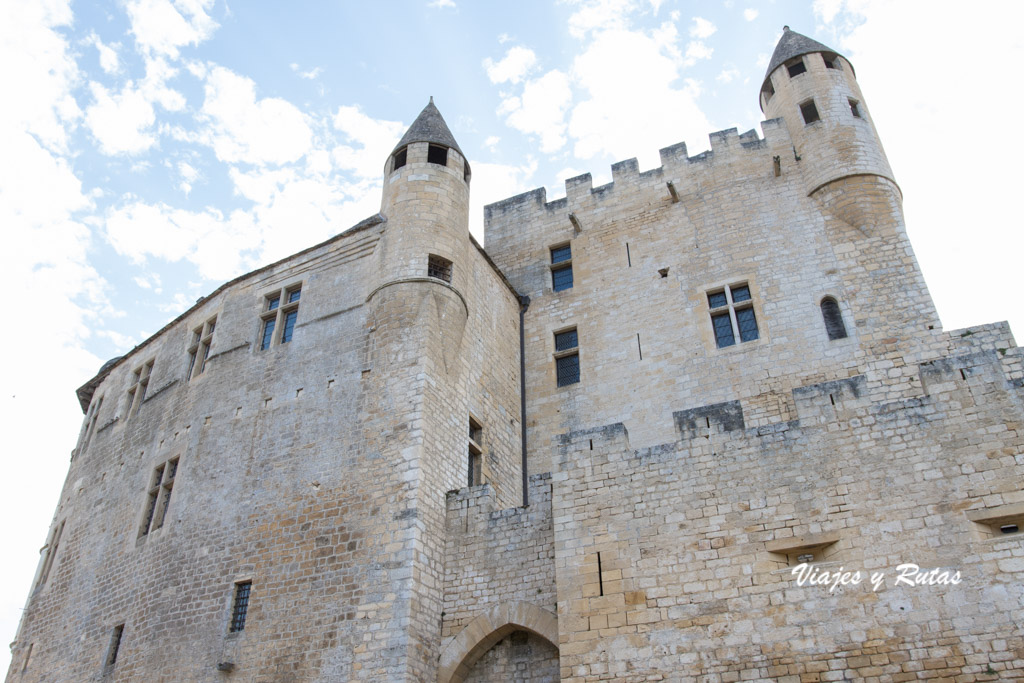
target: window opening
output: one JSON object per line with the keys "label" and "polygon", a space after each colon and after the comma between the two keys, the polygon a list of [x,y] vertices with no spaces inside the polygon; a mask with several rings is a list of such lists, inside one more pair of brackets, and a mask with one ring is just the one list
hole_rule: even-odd
{"label": "window opening", "polygon": [[405,166],[407,162],[407,148],[403,148],[396,153],[394,157],[394,162],[392,171],[395,171]]}
{"label": "window opening", "polygon": [[627,263],[627,267],[631,267],[631,261],[630,250],[628,242],[626,243]]}
{"label": "window opening", "polygon": [[230,632],[239,632],[244,630],[249,603],[251,588],[251,581],[243,581],[235,584],[235,592],[232,613],[230,628]]}
{"label": "window opening", "polygon": [[103,402],[103,396],[100,396],[90,408],[91,414],[88,418],[86,430],[81,451],[84,451],[87,447],[92,436],[95,432],[96,425],[98,420],[98,415]]}
{"label": "window opening", "polygon": [[468,464],[468,486],[477,486],[483,484],[482,461],[482,425],[470,415],[469,423]]}
{"label": "window opening", "polygon": [[787,63],[786,67],[790,78],[793,78],[800,74],[804,73],[808,70],[801,56]]}
{"label": "window opening", "polygon": [[851,112],[854,117],[861,118],[862,116],[859,107],[859,103],[855,100],[851,98],[848,98],[848,102],[850,107]]}
{"label": "window opening", "polygon": [[603,574],[602,570],[601,555],[599,551],[597,555],[598,583],[599,581],[599,596],[603,596]]}
{"label": "window opening", "polygon": [[187,379],[190,380],[204,372],[209,353],[216,324],[216,317],[214,317],[192,331],[192,341],[188,349],[189,363],[187,375]]}
{"label": "window opening", "polygon": [[452,279],[452,261],[436,255],[430,254],[428,257],[428,269],[427,273],[428,277],[435,278],[450,283]]}
{"label": "window opening", "polygon": [[140,538],[162,527],[166,517],[173,489],[179,462],[179,458],[174,458],[157,466],[154,470],[147,493],[145,512],[139,535]]}
{"label": "window opening", "polygon": [[105,663],[105,669],[108,671],[114,667],[117,661],[124,628],[124,623],[114,627],[109,644],[107,657]]}
{"label": "window opening", "polygon": [[638,334],[637,332],[637,341],[639,357],[639,360],[643,361],[641,341],[639,332]]}
{"label": "window opening", "polygon": [[827,69],[841,70],[841,65],[839,61],[838,56],[834,53],[821,53],[825,65]]}
{"label": "window opening", "polygon": [[31,659],[32,654],[34,647],[34,643],[30,643],[25,657],[23,666],[21,671],[24,672],[28,669]]}
{"label": "window opening", "polygon": [[556,375],[558,387],[578,383],[580,380],[580,373],[578,349],[578,340],[577,329],[573,329],[554,334],[555,342]]}
{"label": "window opening", "polygon": [[445,166],[447,165],[448,148],[430,144],[428,148],[428,162],[434,164]]}
{"label": "window opening", "polygon": [[260,350],[265,350],[276,344],[286,344],[292,340],[297,319],[302,290],[302,283],[265,295],[264,309],[261,316]]}
{"label": "window opening", "polygon": [[464,182],[469,183],[471,178],[471,171],[469,166],[468,161],[464,160]]}
{"label": "window opening", "polygon": [[847,337],[847,333],[840,309],[836,300],[831,297],[827,297],[822,300],[820,306],[822,315],[826,330],[829,340],[835,340]]}
{"label": "window opening", "polygon": [[36,589],[41,588],[46,582],[55,558],[66,520],[60,523],[54,530],[47,548],[39,578],[36,585]]}
{"label": "window opening", "polygon": [[573,278],[571,246],[568,244],[550,248],[552,281],[552,287],[554,292],[562,291],[573,287],[574,282]]}
{"label": "window opening", "polygon": [[775,94],[775,90],[772,82],[770,78],[765,82],[762,90],[762,94],[764,98],[764,103],[767,104]]}
{"label": "window opening", "polygon": [[1007,524],[999,526],[1000,530],[1003,534],[1008,534],[1017,533],[1019,530],[1019,526],[1016,524]]}
{"label": "window opening", "polygon": [[760,338],[750,290],[747,282],[735,285],[727,286],[720,290],[707,293],[713,330],[717,347],[722,348],[734,345],[737,339],[741,342],[753,341]]}
{"label": "window opening", "polygon": [[131,416],[133,413],[138,413],[144,400],[154,365],[155,359],[149,361],[136,369],[133,373],[127,399],[128,405],[127,416]]}
{"label": "window opening", "polygon": [[813,100],[810,100],[800,105],[800,110],[806,125],[821,120]]}

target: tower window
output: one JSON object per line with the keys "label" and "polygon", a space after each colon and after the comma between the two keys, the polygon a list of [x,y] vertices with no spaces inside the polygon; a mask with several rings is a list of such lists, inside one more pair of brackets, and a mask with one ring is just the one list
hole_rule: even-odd
{"label": "tower window", "polygon": [[482,425],[470,415],[469,423],[468,464],[468,486],[476,486],[483,483],[482,462]]}
{"label": "tower window", "polygon": [[825,65],[827,69],[841,70],[841,66],[838,57],[835,53],[821,53]]}
{"label": "tower window", "polygon": [[105,671],[110,671],[116,664],[124,628],[124,624],[120,624],[113,629],[108,649],[107,657],[105,663]]}
{"label": "tower window", "polygon": [[199,375],[205,370],[205,366],[212,343],[212,338],[216,323],[216,316],[193,330],[192,342],[188,350],[189,362],[187,377],[190,380]]}
{"label": "tower window", "polygon": [[286,344],[292,340],[297,320],[297,315],[301,297],[302,287],[301,283],[265,295],[264,302],[264,309],[261,315],[260,350],[265,350],[276,344]]}
{"label": "tower window", "polygon": [[435,145],[429,145],[428,150],[428,162],[431,163],[446,166],[447,164],[448,149],[446,147]]}
{"label": "tower window", "polygon": [[162,527],[166,517],[178,467],[179,459],[174,458],[155,467],[147,494],[145,515],[139,533],[140,538]]}
{"label": "tower window", "polygon": [[52,568],[66,520],[60,523],[54,530],[46,547],[45,555],[43,563],[35,589],[37,590],[45,584],[51,569]]}
{"label": "tower window", "polygon": [[131,384],[127,396],[127,411],[126,416],[130,417],[134,412],[137,413],[140,409],[145,397],[155,361],[155,359],[149,361],[138,368],[133,372]]}
{"label": "tower window", "polygon": [[822,300],[820,306],[823,319],[829,340],[835,340],[847,337],[847,333],[840,309],[836,300],[831,297],[827,297]]}
{"label": "tower window", "polygon": [[775,94],[775,90],[770,77],[765,83],[762,90],[762,94],[764,99],[764,103],[767,104]]}
{"label": "tower window", "polygon": [[576,328],[554,334],[557,387],[565,386],[580,382],[580,372],[578,348],[578,336]]}
{"label": "tower window", "polygon": [[862,117],[861,113],[859,109],[859,103],[851,97],[848,101],[852,115],[855,117],[860,118]]}
{"label": "tower window", "polygon": [[247,614],[251,590],[251,581],[243,581],[235,584],[235,592],[231,618],[230,631],[232,633],[244,631]]}
{"label": "tower window", "polygon": [[792,78],[807,71],[807,69],[802,57],[799,57],[786,64],[786,68],[791,79]]}
{"label": "tower window", "polygon": [[469,183],[471,178],[471,171],[469,166],[468,161],[464,160],[464,182]]}
{"label": "tower window", "polygon": [[561,246],[550,248],[551,263],[552,283],[553,291],[557,292],[573,287],[573,278],[571,246],[566,244]]}
{"label": "tower window", "polygon": [[452,261],[439,256],[432,254],[428,256],[428,277],[435,278],[450,283],[452,279]]}
{"label": "tower window", "polygon": [[800,110],[806,125],[821,120],[813,100],[809,100],[800,105]]}
{"label": "tower window", "polygon": [[398,170],[406,165],[407,161],[407,148],[403,148],[394,155],[394,162],[392,171]]}
{"label": "tower window", "polygon": [[720,290],[709,292],[707,296],[714,335],[717,347],[722,348],[734,345],[738,338],[741,343],[759,339],[759,333],[750,290],[748,283],[742,283],[725,287]]}

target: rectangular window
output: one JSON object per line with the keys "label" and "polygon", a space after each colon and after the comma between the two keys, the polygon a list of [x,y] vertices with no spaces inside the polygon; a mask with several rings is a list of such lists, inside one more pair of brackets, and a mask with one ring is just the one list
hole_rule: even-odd
{"label": "rectangular window", "polygon": [[725,287],[721,290],[708,292],[707,297],[716,345],[720,348],[734,345],[737,341],[746,342],[758,339],[759,333],[749,284],[742,283]]}
{"label": "rectangular window", "polygon": [[105,670],[109,671],[115,666],[118,656],[124,628],[124,623],[114,627],[112,632],[105,663]]}
{"label": "rectangular window", "polygon": [[404,148],[395,154],[394,159],[393,171],[401,168],[405,166],[407,162],[407,148]]}
{"label": "rectangular window", "polygon": [[580,372],[578,348],[578,331],[574,328],[554,334],[555,348],[556,378],[558,387],[574,384],[580,382]]}
{"label": "rectangular window", "polygon": [[833,53],[822,53],[822,57],[827,69],[841,70],[841,66],[837,55]]}
{"label": "rectangular window", "polygon": [[573,287],[573,276],[571,246],[568,244],[556,247],[550,248],[552,281],[552,287],[555,292],[562,291]]}
{"label": "rectangular window", "polygon": [[230,627],[230,633],[244,631],[249,603],[251,588],[251,581],[243,581],[235,584],[235,590]]}
{"label": "rectangular window", "polygon": [[800,105],[800,110],[806,125],[821,120],[813,100],[810,100]]}
{"label": "rectangular window", "polygon": [[430,254],[428,257],[428,268],[427,273],[428,277],[435,278],[450,283],[452,279],[452,261],[436,255]]}
{"label": "rectangular window", "polygon": [[848,102],[850,107],[851,112],[854,117],[861,118],[861,113],[859,109],[859,103],[855,100],[851,98],[848,98]]}
{"label": "rectangular window", "polygon": [[45,584],[55,559],[59,544],[66,520],[60,523],[54,530],[51,536],[50,541],[47,545],[42,566],[36,586],[37,590]]}
{"label": "rectangular window", "polygon": [[438,145],[429,145],[428,150],[428,162],[434,164],[445,166],[447,165],[447,161],[448,149]]}
{"label": "rectangular window", "polygon": [[149,361],[138,368],[133,372],[130,386],[127,393],[127,416],[129,417],[134,413],[138,413],[144,400],[154,365],[155,359]]}
{"label": "rectangular window", "polygon": [[302,288],[300,283],[266,295],[264,299],[265,303],[261,319],[259,350],[266,350],[275,345],[288,343],[292,340],[297,319]]}
{"label": "rectangular window", "polygon": [[477,486],[483,484],[482,461],[482,427],[480,423],[470,415],[469,420],[468,468],[468,486]]}
{"label": "rectangular window", "polygon": [[807,71],[806,66],[802,58],[799,57],[786,64],[788,75],[792,78]]}
{"label": "rectangular window", "polygon": [[179,458],[174,458],[157,466],[154,470],[147,494],[145,511],[139,535],[140,538],[163,526],[169,506],[179,462]]}
{"label": "rectangular window", "polygon": [[86,428],[80,453],[86,449],[92,436],[95,432],[96,425],[98,420],[98,415],[103,402],[103,396],[101,396],[90,406],[90,413],[86,420]]}
{"label": "rectangular window", "polygon": [[199,375],[204,371],[209,354],[216,322],[216,317],[214,317],[192,331],[192,342],[188,349],[189,363],[187,379],[190,380]]}

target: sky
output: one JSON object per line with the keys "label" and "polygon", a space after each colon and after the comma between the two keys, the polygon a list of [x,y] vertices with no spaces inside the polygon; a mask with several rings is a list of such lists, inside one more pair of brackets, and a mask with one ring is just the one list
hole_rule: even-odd
{"label": "sky", "polygon": [[13,640],[83,417],[74,392],[110,358],[125,353],[225,281],[335,235],[379,210],[382,172],[387,155],[432,95],[473,168],[471,229],[482,242],[482,206],[543,185],[550,200],[564,195],[564,179],[590,171],[596,186],[611,180],[610,164],[637,156],[641,171],[658,166],[658,149],[685,141],[691,156],[709,148],[708,133],[729,128],[759,130],[758,89],[784,23],[849,57],[903,194],[908,231],[946,330],[1004,320],[1024,331],[1018,264],[1024,247],[1018,198],[1024,142],[1015,130],[1024,98],[1015,69],[1024,64],[1024,3],[896,0],[521,0],[515,3],[451,0],[228,2],[221,0],[8,0],[0,4],[0,168],[1,264],[7,283],[9,333],[3,334],[0,488],[6,560],[0,568],[0,631]]}

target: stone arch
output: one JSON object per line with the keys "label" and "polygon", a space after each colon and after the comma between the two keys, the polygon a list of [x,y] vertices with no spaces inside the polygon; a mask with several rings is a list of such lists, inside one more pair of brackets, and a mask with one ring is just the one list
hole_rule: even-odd
{"label": "stone arch", "polygon": [[475,662],[493,646],[513,631],[525,630],[545,639],[558,648],[558,630],[557,617],[553,612],[526,602],[510,602],[493,605],[473,619],[441,652],[438,668],[438,683],[459,683],[468,676]]}

